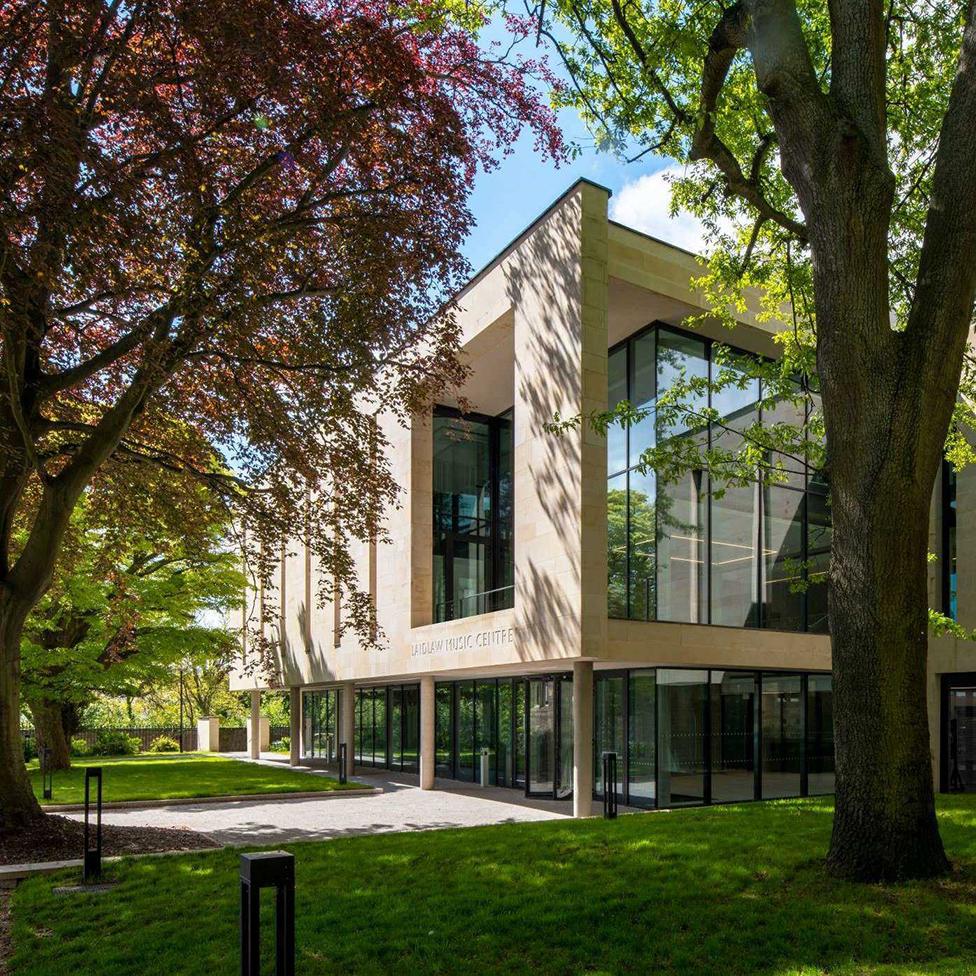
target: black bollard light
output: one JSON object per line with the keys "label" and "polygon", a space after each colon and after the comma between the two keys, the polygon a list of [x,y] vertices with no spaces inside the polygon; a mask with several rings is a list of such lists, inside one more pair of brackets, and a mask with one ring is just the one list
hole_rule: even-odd
{"label": "black bollard light", "polygon": [[603,762],[603,816],[607,819],[615,819],[617,815],[617,754],[613,752],[604,752],[602,756]]}
{"label": "black bollard light", "polygon": [[345,742],[339,744],[339,780],[340,784],[345,784],[347,781],[347,768],[346,764],[347,760],[347,746]]}
{"label": "black bollard light", "polygon": [[[102,767],[86,767],[85,774],[84,856],[83,877],[83,882],[87,883],[99,879],[101,875],[102,843]],[[94,846],[92,843],[90,817],[91,795],[91,785],[93,780],[97,780],[96,821],[94,836]]]}
{"label": "black bollard light", "polygon": [[50,759],[51,755],[51,749],[45,746],[41,748],[40,762],[42,778],[42,795],[44,800],[51,800],[53,796],[53,772]]}
{"label": "black bollard light", "polygon": [[260,888],[274,888],[276,892],[276,976],[295,976],[295,872],[293,855],[281,850],[240,855],[241,906],[240,911],[241,976],[260,976]]}

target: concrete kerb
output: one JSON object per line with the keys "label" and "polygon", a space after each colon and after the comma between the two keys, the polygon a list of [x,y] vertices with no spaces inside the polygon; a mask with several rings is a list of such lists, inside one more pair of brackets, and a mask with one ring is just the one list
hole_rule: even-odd
{"label": "concrete kerb", "polygon": [[[221,804],[240,802],[296,800],[301,799],[337,799],[347,797],[361,797],[381,794],[383,790],[377,787],[365,787],[361,789],[353,789],[329,791],[300,791],[252,794],[237,794],[214,796],[184,797],[167,799],[152,799],[121,801],[105,801],[102,805],[103,811],[123,809],[134,810],[184,805]],[[43,804],[42,809],[49,813],[81,812],[85,808],[83,803],[53,804]]]}

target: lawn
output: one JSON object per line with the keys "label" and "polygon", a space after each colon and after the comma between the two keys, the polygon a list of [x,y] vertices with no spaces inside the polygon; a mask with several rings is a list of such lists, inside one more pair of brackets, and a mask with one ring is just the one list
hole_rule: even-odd
{"label": "lawn", "polygon": [[[943,799],[940,814],[944,837],[959,870],[945,881],[884,887],[842,883],[827,878],[819,865],[829,837],[831,810],[826,800],[804,800],[620,817],[618,821],[561,821],[422,833],[373,835],[289,846],[296,856],[298,974],[397,974],[688,974],[692,976],[819,974],[974,974],[976,966],[976,797]],[[16,889],[13,905],[13,976],[157,974],[161,976],[231,976],[238,972],[238,852],[231,851],[125,861],[114,869],[119,885],[110,893],[58,896],[51,892],[66,876],[35,878]]]}
{"label": "lawn", "polygon": [[[363,787],[357,783],[340,784],[336,779],[292,771],[285,766],[259,765],[206,754],[152,755],[145,754],[137,756],[74,760],[72,769],[54,773],[52,800],[41,803],[75,803],[84,801],[84,767],[90,765],[103,767],[103,801],[188,798],[242,794],[259,794],[293,792],[331,791]],[[35,760],[29,766],[34,791],[39,798],[42,794],[41,775]]]}

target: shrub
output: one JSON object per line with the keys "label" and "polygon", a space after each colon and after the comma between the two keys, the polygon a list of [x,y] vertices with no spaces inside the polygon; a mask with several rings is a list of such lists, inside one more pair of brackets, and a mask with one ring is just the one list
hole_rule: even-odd
{"label": "shrub", "polygon": [[91,755],[91,749],[85,739],[81,738],[73,738],[70,742],[69,750],[71,756],[78,757],[83,757]]}
{"label": "shrub", "polygon": [[290,752],[290,737],[283,737],[270,744],[270,750],[274,752]]}
{"label": "shrub", "polygon": [[91,755],[98,756],[135,755],[140,752],[140,738],[128,735],[123,730],[100,730],[97,735],[94,745],[91,750]]}
{"label": "shrub", "polygon": [[29,762],[37,757],[36,743],[33,736],[24,736],[23,741],[24,763]]}
{"label": "shrub", "polygon": [[161,735],[152,740],[147,751],[151,753],[171,753],[180,751],[180,746],[178,742],[172,738],[164,735]]}

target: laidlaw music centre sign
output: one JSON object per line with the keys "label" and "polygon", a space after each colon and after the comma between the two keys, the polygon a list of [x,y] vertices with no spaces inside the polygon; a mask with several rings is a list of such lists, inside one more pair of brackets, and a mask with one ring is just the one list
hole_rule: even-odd
{"label": "laidlaw music centre sign", "polygon": [[510,626],[499,628],[474,631],[453,636],[417,642],[412,645],[412,656],[415,657],[451,653],[510,645],[515,641],[515,628]]}

